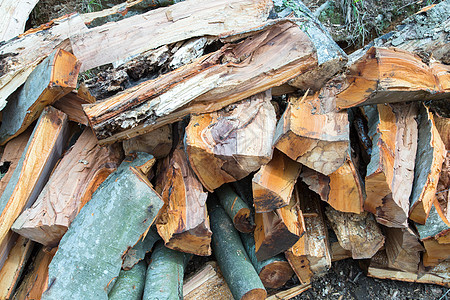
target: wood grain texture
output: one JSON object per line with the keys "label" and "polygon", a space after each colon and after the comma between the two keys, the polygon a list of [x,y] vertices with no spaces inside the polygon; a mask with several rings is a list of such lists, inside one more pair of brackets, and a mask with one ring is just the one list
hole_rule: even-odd
{"label": "wood grain texture", "polygon": [[0,41],[6,41],[24,32],[26,23],[30,14],[34,7],[40,0],[20,1],[8,0],[0,2],[0,12],[2,12],[1,20],[3,20],[0,25]]}
{"label": "wood grain texture", "polygon": [[[8,244],[12,242],[11,238],[14,237],[10,233],[10,227],[18,216],[36,200],[48,179],[52,170],[62,153],[67,137],[67,116],[63,113],[51,107],[46,107],[43,112],[37,123],[19,162],[0,199],[0,208],[2,212],[0,216],[0,249],[6,249]],[[4,257],[2,257],[0,265],[2,265]]]}
{"label": "wood grain texture", "polygon": [[59,299],[67,297],[71,298],[108,299],[107,295],[112,279],[120,273],[123,253],[136,244],[154,222],[163,204],[162,200],[151,187],[144,173],[140,169],[154,160],[150,154],[138,153],[135,158],[126,158],[116,171],[110,175],[94,193],[91,200],[83,207],[60,242],[59,247],[49,267],[49,282],[47,290],[43,295],[42,299]]}
{"label": "wood grain texture", "polygon": [[290,199],[292,195],[294,187],[301,170],[301,164],[294,161],[278,150],[275,150],[271,161],[267,164],[262,166],[258,172],[253,177],[252,181],[253,199],[255,211],[259,213],[263,212],[267,212],[289,205]]}
{"label": "wood grain texture", "polygon": [[409,218],[419,224],[425,224],[427,218],[432,206],[434,200],[440,173],[444,159],[446,154],[445,150],[445,146],[442,141],[434,123],[433,116],[426,107],[422,106],[419,113],[420,113],[418,124],[419,130],[417,152],[415,163],[414,181],[410,201]]}
{"label": "wood grain texture", "polygon": [[0,74],[0,109],[4,108],[7,102],[7,98],[25,82],[30,74],[36,67],[41,62],[56,49],[60,48],[64,50],[70,51],[71,47],[67,39],[71,35],[77,32],[85,30],[86,28],[81,18],[76,15],[65,16],[51,21],[35,29],[32,29],[0,46],[0,64],[2,67]]}
{"label": "wood grain texture", "polygon": [[75,122],[88,126],[89,124],[88,120],[82,108],[82,105],[85,104],[93,103],[79,91],[78,92],[72,91],[61,98],[52,104],[52,106],[62,111],[67,114],[69,120]]}
{"label": "wood grain texture", "polygon": [[296,25],[289,22],[279,22],[249,37],[238,43],[224,45],[220,50],[206,55],[183,67],[125,91],[102,102],[83,107],[92,127],[101,143],[106,143],[128,138],[148,132],[163,125],[174,122],[191,113],[204,113],[218,110],[228,105],[269,89],[274,86],[280,85],[300,73],[316,65],[317,61],[313,46],[307,37]]}
{"label": "wood grain texture", "polygon": [[388,259],[388,266],[391,268],[413,273],[417,273],[421,257],[421,254],[424,250],[423,246],[420,244],[418,236],[411,228],[389,228],[385,228],[386,238],[385,248]]}
{"label": "wood grain texture", "polygon": [[364,204],[365,210],[372,212],[379,223],[391,227],[399,227],[406,228],[409,209],[409,199],[413,186],[416,154],[417,148],[418,131],[416,120],[418,112],[418,106],[414,104],[399,104],[381,105],[364,107],[368,119],[369,135],[372,139],[371,159],[367,167],[367,172],[365,181],[366,191],[366,200]]}
{"label": "wood grain texture", "polygon": [[[222,0],[213,2],[202,0],[189,0],[166,7],[154,10],[119,21],[92,28],[78,35],[71,37],[72,46],[74,53],[83,64],[82,71],[117,61],[163,45],[169,44],[195,37],[208,35],[217,36],[230,32],[244,32],[254,27],[260,26],[266,20],[273,2],[265,0],[250,0],[240,1],[234,0],[230,1]],[[102,42],[102,47],[110,49],[107,54],[96,46]]]}
{"label": "wood grain texture", "polygon": [[122,159],[122,153],[119,145],[101,147],[97,145],[97,141],[90,128],[86,128],[71,149],[67,151],[57,166],[34,204],[20,215],[12,226],[12,230],[30,239],[49,247],[55,247],[58,243],[82,207],[90,200],[93,193],[110,174],[116,170]]}
{"label": "wood grain texture", "polygon": [[165,185],[160,195],[164,201],[164,205],[156,223],[159,235],[163,238],[166,247],[179,251],[202,256],[207,256],[211,255],[211,233],[206,204],[208,193],[203,191],[203,187],[190,167],[182,145],[179,145],[170,156],[169,166],[165,175]]}
{"label": "wood grain texture", "polygon": [[317,93],[313,96],[304,96],[303,98],[291,97],[287,108],[277,125],[274,141],[274,146],[292,159],[302,164],[323,174],[328,175],[335,171],[344,163],[347,152],[349,141],[349,130],[348,117],[346,112],[331,112],[323,113],[320,105],[320,101]]}
{"label": "wood grain texture", "polygon": [[325,213],[337,237],[339,242],[343,248],[351,251],[353,259],[362,259],[371,258],[384,244],[385,238],[380,229],[372,214],[365,212],[358,214],[340,212],[329,207],[328,206]]}
{"label": "wood grain texture", "polygon": [[261,165],[269,162],[272,156],[272,141],[276,123],[275,110],[270,102],[271,98],[270,91],[266,91],[212,113],[192,116],[186,131],[185,145],[191,166],[206,189],[212,191],[225,183],[239,180],[259,169]]}
{"label": "wood grain texture", "polygon": [[150,132],[127,140],[123,140],[123,147],[126,155],[130,154],[134,152],[146,152],[153,155],[156,158],[162,158],[168,155],[172,147],[173,140],[172,135],[172,125],[166,125]]}

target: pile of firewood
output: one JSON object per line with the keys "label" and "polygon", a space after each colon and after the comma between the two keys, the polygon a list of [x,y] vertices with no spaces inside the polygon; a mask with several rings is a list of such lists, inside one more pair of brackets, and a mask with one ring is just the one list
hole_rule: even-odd
{"label": "pile of firewood", "polygon": [[[426,8],[411,17],[395,30],[348,57],[301,1],[241,0],[189,0],[128,17],[134,5],[147,3],[137,0],[98,13],[68,15],[0,43],[1,172],[0,189],[0,299],[147,299],[265,299],[268,290],[282,287],[295,273],[302,284],[268,298],[287,299],[306,290],[313,279],[326,273],[333,261],[348,258],[359,259],[368,276],[450,286],[450,151],[450,131],[449,0]],[[212,256],[212,260],[183,282],[184,270],[192,256]],[[106,22],[114,15],[117,22]]]}

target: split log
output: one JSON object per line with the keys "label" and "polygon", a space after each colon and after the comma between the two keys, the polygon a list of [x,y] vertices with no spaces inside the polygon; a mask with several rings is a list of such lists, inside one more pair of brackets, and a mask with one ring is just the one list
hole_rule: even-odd
{"label": "split log", "polygon": [[435,266],[429,267],[425,267],[425,271],[429,274],[435,275],[440,277],[441,278],[445,279],[445,280],[447,284],[447,288],[450,284],[448,284],[449,281],[450,283],[450,261],[448,260],[440,263]]}
{"label": "split log", "polygon": [[[343,78],[338,92],[331,97],[325,97],[321,101],[330,102],[335,102],[336,108],[339,110],[357,106],[398,102],[417,101],[441,99],[445,99],[450,97],[450,90],[441,86],[446,84],[439,82],[435,74],[434,70],[424,63],[419,56],[407,51],[395,48],[389,48],[371,47],[366,54],[351,65]],[[326,91],[329,87],[327,86],[323,89]]]}
{"label": "split log", "polygon": [[367,276],[376,278],[385,279],[397,280],[401,281],[421,283],[428,283],[442,285],[450,288],[449,280],[442,277],[434,275],[429,273],[421,274],[390,269],[388,266],[388,260],[385,251],[379,251],[371,260],[367,270]]}
{"label": "split log", "polygon": [[8,103],[3,110],[3,114],[2,123],[0,127],[0,144],[3,145],[8,141],[21,133],[39,117],[43,109],[76,88],[79,68],[79,64],[76,58],[70,53],[59,48],[52,53],[37,66],[29,76],[24,85],[19,91],[8,98]]}
{"label": "split log", "polygon": [[368,119],[369,135],[372,139],[371,160],[367,167],[367,173],[365,182],[366,190],[366,200],[363,206],[366,210],[373,213],[379,223],[391,227],[408,227],[407,222],[409,210],[409,199],[413,187],[414,173],[414,161],[416,156],[418,133],[416,119],[418,111],[418,106],[414,104],[397,104],[381,105],[364,107]]}
{"label": "split log", "polygon": [[220,50],[206,55],[183,67],[125,91],[102,102],[83,107],[92,127],[101,143],[108,143],[146,133],[164,125],[178,120],[191,113],[202,113],[216,111],[230,104],[247,98],[281,84],[316,65],[315,52],[313,46],[304,33],[295,25],[289,22],[280,22],[262,31],[255,34],[236,44],[225,44]]}
{"label": "split log", "polygon": [[146,152],[153,155],[156,159],[166,157],[172,148],[172,125],[166,125],[150,132],[127,140],[123,140],[123,146],[126,156],[134,152]]}
{"label": "split log", "polygon": [[423,225],[415,223],[415,228],[416,226],[421,241],[432,238],[435,238],[439,243],[444,244],[448,244],[447,240],[450,232],[450,226],[447,222],[449,221],[443,215],[441,211],[440,204],[435,201],[431,209],[428,217],[425,224]]}
{"label": "split log", "polygon": [[45,108],[38,121],[13,174],[10,179],[0,199],[0,209],[2,212],[0,216],[0,266],[2,266],[10,247],[14,242],[14,235],[11,234],[10,228],[17,217],[37,199],[60,156],[66,143],[68,127],[67,124],[67,116],[63,113],[51,107]]}
{"label": "split log", "polygon": [[391,228],[385,227],[386,239],[385,247],[388,260],[388,266],[391,268],[413,273],[417,273],[418,271],[420,260],[420,252],[424,251],[423,247],[419,242],[417,234],[409,228]]}
{"label": "split log", "polygon": [[63,157],[53,172],[50,178],[32,207],[24,211],[14,222],[12,230],[32,240],[49,247],[55,247],[58,243],[79,211],[91,198],[94,192],[109,175],[116,170],[122,159],[121,150],[117,144],[106,147],[97,146],[97,141],[90,128],[86,128],[74,145]]}
{"label": "split log", "polygon": [[291,158],[323,174],[328,175],[335,171],[344,163],[349,145],[349,132],[348,117],[346,112],[334,112],[322,113],[320,105],[320,101],[317,94],[308,97],[306,95],[302,98],[291,97],[287,108],[277,126],[274,141],[274,146]]}
{"label": "split log", "polygon": [[184,281],[183,286],[183,300],[195,300],[199,299],[222,300],[234,300],[233,296],[227,284],[224,279],[219,267],[215,261],[211,261],[207,263],[191,277]]}
{"label": "split log", "polygon": [[305,90],[309,88],[314,90],[318,90],[334,75],[340,72],[344,67],[347,61],[347,56],[343,50],[338,46],[326,29],[302,1],[297,0],[288,2],[282,1],[274,2],[274,8],[273,12],[278,18],[291,17],[296,17],[296,23],[309,37],[317,50],[318,62],[318,66],[312,70],[308,71],[289,81],[289,84],[298,88]]}
{"label": "split log", "polygon": [[328,240],[328,232],[320,204],[320,200],[316,194],[308,189],[305,184],[297,184],[298,193],[294,193],[298,199],[299,207],[299,212],[304,220],[305,233],[285,254],[288,261],[301,282],[308,284],[313,276],[319,276],[326,273],[331,266],[331,259],[330,248]]}
{"label": "split log", "polygon": [[70,121],[76,122],[88,126],[89,124],[88,120],[81,106],[84,104],[94,103],[91,100],[78,91],[79,93],[72,91],[60,99],[54,102],[52,106],[58,109],[67,114]]}
{"label": "split log", "polygon": [[165,242],[165,246],[171,249],[202,256],[207,256],[211,255],[211,233],[206,204],[208,193],[203,191],[203,187],[192,170],[189,165],[184,151],[181,144],[171,155],[168,169],[164,179],[165,185],[162,191],[161,196],[164,201],[164,206],[157,220],[156,225],[159,234]]}
{"label": "split log", "polygon": [[36,29],[32,29],[0,46],[0,64],[2,67],[2,71],[0,75],[0,110],[4,108],[7,102],[7,98],[25,82],[30,74],[36,67],[40,63],[55,50],[59,48],[70,52],[71,46],[67,39],[73,34],[87,29],[81,18],[76,15],[65,16],[47,23]]}
{"label": "split log", "polygon": [[255,250],[255,242],[254,237],[252,233],[241,233],[240,237],[247,254],[251,261],[263,284],[265,288],[279,288],[285,284],[292,276],[294,272],[287,261],[284,255],[280,254],[266,260],[260,261],[257,260]]}
{"label": "split log", "polygon": [[303,285],[296,286],[280,292],[266,298],[266,300],[276,300],[281,299],[285,300],[290,299],[299,295],[310,288],[312,286],[309,284],[301,284]]}
{"label": "split log", "polygon": [[275,110],[270,102],[271,96],[270,91],[266,91],[212,113],[192,116],[186,131],[186,149],[191,166],[207,190],[212,191],[225,183],[239,180],[259,169],[261,165],[268,163],[272,155],[272,142],[276,124]]}
{"label": "split log", "polygon": [[[117,61],[163,45],[169,44],[199,36],[218,36],[230,32],[245,32],[255,27],[261,26],[266,19],[272,6],[272,2],[265,0],[227,1],[223,0],[212,2],[201,0],[190,0],[154,10],[119,21],[92,28],[77,35],[71,37],[73,52],[82,63],[82,71]],[[101,43],[103,49],[109,49],[108,54],[97,47]]]}
{"label": "split log", "polygon": [[19,1],[9,0],[7,1],[2,1],[0,6],[1,18],[3,20],[0,25],[0,41],[6,41],[24,32],[26,23],[28,19],[30,14],[35,6],[40,0],[24,1]]}
{"label": "split log", "polygon": [[275,150],[271,161],[267,165],[263,165],[260,169],[254,176],[252,182],[253,198],[255,211],[259,213],[271,211],[288,205],[296,182],[301,170],[301,164],[295,162],[278,150]]}
{"label": "split log", "polygon": [[148,231],[143,239],[140,239],[132,248],[127,250],[123,257],[122,270],[129,270],[135,265],[139,262],[144,259],[146,254],[151,251],[154,245],[160,238],[155,227],[153,225]]}
{"label": "split log", "polygon": [[446,148],[448,152],[449,150],[450,152],[450,116],[448,117],[442,117],[437,114],[434,114],[434,117],[435,125]]}
{"label": "split log", "polygon": [[347,250],[342,247],[338,241],[334,241],[336,242],[330,242],[331,261],[333,262],[343,260],[348,258],[352,258],[352,254],[350,250]]}
{"label": "split log", "polygon": [[35,257],[32,263],[31,268],[27,273],[23,279],[22,282],[16,291],[12,299],[20,299],[29,300],[40,299],[43,293],[47,286],[48,282],[48,267],[56,251],[56,248],[48,252],[42,248],[41,248]]}
{"label": "split log", "polygon": [[238,233],[234,227],[232,222],[222,207],[215,203],[211,203],[209,207],[209,211],[211,218],[211,226],[213,233],[212,239],[213,243],[213,250],[218,263],[222,271],[224,277],[233,295],[234,299],[264,299],[267,295],[266,291],[245,250]]}
{"label": "split log", "polygon": [[2,195],[14,171],[18,164],[27,144],[30,137],[34,129],[30,127],[24,132],[18,136],[7,143],[5,147],[2,155],[0,161],[0,167],[2,176],[0,180],[0,195]]}
{"label": "split log", "polygon": [[184,270],[192,255],[172,250],[164,246],[163,242],[159,242],[155,247],[152,253],[150,264],[148,266],[145,281],[144,293],[142,299],[144,300],[157,299],[182,299],[183,295],[183,282]]}
{"label": "split log", "polygon": [[365,212],[358,214],[340,212],[328,206],[325,213],[337,237],[339,242],[343,248],[351,251],[353,259],[363,259],[370,258],[384,245],[385,239],[376,221],[372,214]]}
{"label": "split log", "polygon": [[256,227],[254,232],[256,255],[259,262],[271,258],[280,253],[282,253],[292,247],[304,233],[305,229],[305,225],[303,222],[303,216],[299,213],[297,203],[293,196],[289,205],[271,212],[263,213],[255,213],[255,219]]}
{"label": "split log", "polygon": [[22,274],[24,270],[34,246],[33,242],[23,237],[19,237],[16,242],[14,246],[11,250],[5,262],[3,267],[0,271],[0,299],[11,299],[14,292],[18,284]]}
{"label": "split log", "polygon": [[415,163],[414,181],[410,201],[409,218],[419,224],[425,224],[426,220],[431,209],[432,205],[434,199],[439,178],[439,174],[445,157],[445,146],[442,141],[433,120],[433,116],[426,107],[421,107],[418,121],[419,127],[417,153]]}
{"label": "split log", "polygon": [[229,185],[225,184],[217,189],[215,193],[217,196],[222,206],[225,210],[232,221],[236,229],[241,232],[246,233],[252,232],[254,230],[255,226],[251,212],[250,208],[245,201],[234,192]]}
{"label": "split log", "polygon": [[144,290],[147,265],[144,261],[140,261],[129,270],[121,270],[117,278],[111,291],[109,292],[108,297],[109,300],[117,299],[118,300],[126,299],[133,300],[141,300]]}
{"label": "split log", "polygon": [[162,200],[151,187],[143,170],[148,170],[155,160],[150,154],[138,153],[135,159],[125,159],[116,171],[109,176],[94,193],[91,200],[86,204],[77,216],[60,242],[58,250],[49,267],[49,282],[48,287],[42,299],[61,299],[65,298],[92,299],[107,299],[108,287],[114,277],[118,276],[122,263],[122,256],[129,248],[136,244],[153,223],[163,204]]}
{"label": "split log", "polygon": [[450,260],[450,244],[439,244],[437,240],[433,238],[429,238],[422,241],[425,249],[425,252],[423,258],[423,265],[427,267],[430,266],[435,266],[441,262],[446,260]]}

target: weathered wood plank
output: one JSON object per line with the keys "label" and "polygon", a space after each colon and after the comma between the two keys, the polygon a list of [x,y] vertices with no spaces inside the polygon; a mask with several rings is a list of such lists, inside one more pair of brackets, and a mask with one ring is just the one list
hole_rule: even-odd
{"label": "weathered wood plank", "polygon": [[42,299],[61,299],[66,297],[84,299],[106,299],[111,280],[119,274],[122,263],[122,255],[131,247],[137,243],[153,223],[163,204],[162,199],[154,191],[142,170],[148,168],[154,160],[150,154],[138,153],[135,159],[125,159],[116,171],[110,175],[94,193],[91,200],[81,210],[60,242],[58,250],[49,267],[49,282],[48,287]]}
{"label": "weathered wood plank", "polygon": [[307,37],[296,25],[289,22],[279,22],[263,31],[255,34],[238,43],[224,45],[220,50],[206,55],[183,67],[125,91],[102,102],[83,107],[92,127],[101,143],[106,143],[128,138],[145,133],[169,123],[172,123],[191,113],[204,113],[218,110],[230,104],[247,98],[257,93],[265,91],[274,86],[280,85],[298,74],[315,66],[317,62],[313,46]]}

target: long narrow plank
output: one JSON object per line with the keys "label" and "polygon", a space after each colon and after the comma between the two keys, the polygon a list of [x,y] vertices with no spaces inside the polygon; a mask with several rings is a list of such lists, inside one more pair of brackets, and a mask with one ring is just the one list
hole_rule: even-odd
{"label": "long narrow plank", "polygon": [[[1,211],[0,220],[0,249],[4,250],[11,241],[10,227],[23,210],[32,205],[38,197],[57,161],[62,153],[67,137],[68,125],[67,116],[63,113],[52,107],[47,107],[43,112],[37,123],[19,162],[13,174],[0,199],[0,207]],[[0,267],[3,263],[4,255],[0,259]]]}
{"label": "long narrow plank", "polygon": [[125,159],[116,171],[109,176],[96,191],[89,202],[85,205],[73,222],[61,241],[58,250],[49,267],[49,280],[48,287],[42,299],[62,299],[66,298],[87,299],[107,299],[108,287],[114,277],[118,276],[122,265],[122,255],[131,247],[137,243],[153,223],[163,204],[162,200],[152,188],[144,171],[155,161],[151,155],[143,153],[138,153],[135,159]]}
{"label": "long narrow plank", "polygon": [[8,98],[8,103],[3,110],[3,114],[2,123],[0,129],[0,144],[3,145],[8,141],[23,132],[34,121],[38,118],[44,107],[51,104],[76,88],[79,68],[79,64],[76,58],[70,52],[58,49],[53,52],[35,68],[19,91]]}
{"label": "long narrow plank", "polygon": [[90,128],[86,128],[74,145],[63,157],[56,168],[33,206],[26,210],[18,217],[13,225],[12,230],[30,239],[49,247],[55,247],[83,205],[87,203],[96,189],[112,172],[116,170],[122,158],[120,146],[116,145],[101,147],[97,145],[97,141]]}
{"label": "long narrow plank", "polygon": [[230,104],[244,99],[275,86],[280,85],[299,74],[317,65],[317,58],[312,44],[304,33],[295,24],[288,22],[278,22],[265,30],[257,33],[236,44],[226,44],[218,51],[208,54],[181,68],[127,90],[102,102],[83,107],[101,144],[128,138],[145,133],[169,123],[172,123],[191,113],[204,113],[218,110]]}

